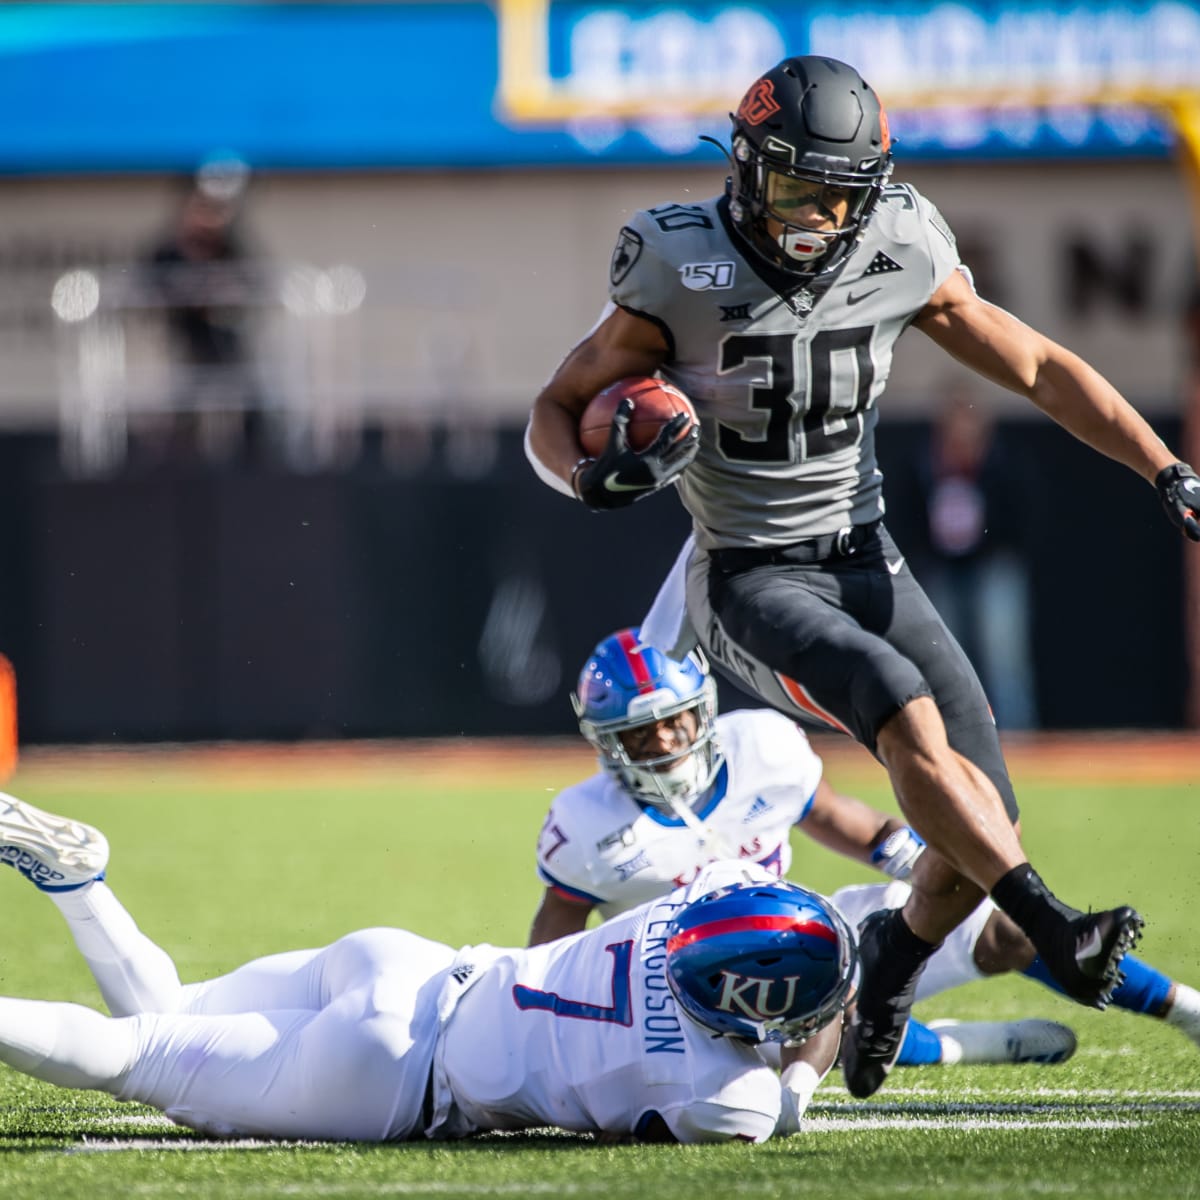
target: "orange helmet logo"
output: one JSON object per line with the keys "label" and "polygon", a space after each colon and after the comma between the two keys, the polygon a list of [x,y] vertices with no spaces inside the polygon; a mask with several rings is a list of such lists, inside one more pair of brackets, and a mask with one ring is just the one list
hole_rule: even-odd
{"label": "orange helmet logo", "polygon": [[752,126],[757,126],[774,114],[780,111],[780,104],[775,100],[773,81],[763,78],[755,82],[742,99],[736,114],[737,118]]}
{"label": "orange helmet logo", "polygon": [[886,112],[881,103],[880,106],[880,120],[881,142],[883,152],[886,153],[890,148],[890,133],[889,124]]}

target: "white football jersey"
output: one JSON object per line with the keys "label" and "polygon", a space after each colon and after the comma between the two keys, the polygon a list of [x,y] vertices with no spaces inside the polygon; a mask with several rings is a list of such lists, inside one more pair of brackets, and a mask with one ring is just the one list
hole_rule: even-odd
{"label": "white football jersey", "polygon": [[751,250],[732,224],[724,195],[698,203],[664,205],[636,213],[620,233],[610,269],[610,300],[660,327],[671,351],[660,373],[690,397],[701,424],[699,454],[677,481],[680,498],[693,518],[700,548],[788,543],[874,520],[883,515],[882,480],[873,450],[878,401],[887,381],[897,339],[959,263],[954,237],[935,207],[908,184],[886,186],[862,240],[840,268],[807,287],[801,277],[774,270]]}
{"label": "white football jersey", "polygon": [[822,765],[803,732],[790,719],[772,710],[743,710],[720,715],[715,720],[715,733],[724,761],[712,786],[695,813],[708,832],[697,831],[679,819],[637,803],[606,769],[557,795],[540,832],[537,850],[538,872],[544,883],[569,898],[593,904],[605,919],[694,880],[706,864],[735,855],[759,864],[778,877],[786,874],[791,863],[790,829],[806,815],[822,773]]}
{"label": "white football jersey", "polygon": [[690,900],[732,882],[770,882],[774,875],[750,864],[724,862],[703,870],[691,884],[590,931],[522,950],[470,946],[459,955],[466,988],[450,1014],[434,1057],[432,1137],[456,1137],[481,1129],[515,1129],[554,1125],[571,1131],[637,1134],[656,1113],[681,1143],[738,1139],[757,1142],[792,1131],[778,1076],[747,1042],[713,1035],[678,1010],[665,975],[665,932],[673,914]]}

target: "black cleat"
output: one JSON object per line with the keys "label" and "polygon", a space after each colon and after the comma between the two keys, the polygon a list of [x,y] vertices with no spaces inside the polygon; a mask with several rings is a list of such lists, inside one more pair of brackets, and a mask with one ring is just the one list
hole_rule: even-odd
{"label": "black cleat", "polygon": [[1079,1003],[1103,1010],[1110,1004],[1113,992],[1125,978],[1119,968],[1124,957],[1138,942],[1144,922],[1140,915],[1128,905],[1104,912],[1082,915],[1071,921],[1063,935],[1050,953],[1038,947],[1048,970],[1067,996]]}
{"label": "black cleat", "polygon": [[849,1034],[843,1044],[841,1061],[845,1085],[855,1098],[868,1098],[880,1088],[899,1057],[924,960],[900,967],[885,945],[885,933],[893,912],[882,910],[866,916],[859,928],[860,980],[858,999],[850,1019]]}

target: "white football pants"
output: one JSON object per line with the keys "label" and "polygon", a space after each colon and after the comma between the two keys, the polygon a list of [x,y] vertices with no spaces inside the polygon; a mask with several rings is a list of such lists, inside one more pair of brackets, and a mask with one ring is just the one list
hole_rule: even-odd
{"label": "white football pants", "polygon": [[418,1134],[438,1026],[438,998],[456,953],[449,947],[398,929],[379,928],[355,932],[322,949],[295,951],[254,960],[224,976],[199,984],[181,985],[171,959],[144,935],[102,881],[79,891],[55,896],[114,1016],[72,1004],[0,998],[0,1060],[32,1076],[62,1086],[102,1090],[120,1099],[149,1104],[179,1123],[213,1134],[340,1140],[394,1140]]}

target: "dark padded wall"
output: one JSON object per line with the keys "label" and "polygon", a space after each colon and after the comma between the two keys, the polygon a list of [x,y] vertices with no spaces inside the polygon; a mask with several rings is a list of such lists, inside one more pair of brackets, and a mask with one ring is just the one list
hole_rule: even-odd
{"label": "dark padded wall", "polygon": [[[473,482],[452,478],[438,453],[419,474],[401,477],[370,461],[340,474],[304,476],[257,468],[206,471],[190,466],[82,483],[61,477],[52,444],[40,439],[0,439],[0,647],[18,667],[23,741],[567,733],[574,728],[566,696],[593,641],[642,615],[688,527],[674,496],[655,497],[623,513],[593,514],[551,493],[532,477],[515,432],[503,435],[496,465]],[[1034,630],[1042,724],[1051,727],[1177,727],[1183,716],[1182,543],[1145,485],[1043,422],[1009,429],[1037,482],[1037,515],[1026,544],[1036,584]],[[910,469],[924,431],[917,425],[890,422],[881,429],[880,453],[888,484],[890,527],[906,550],[916,526]],[[745,699],[726,686],[727,705]]]}

